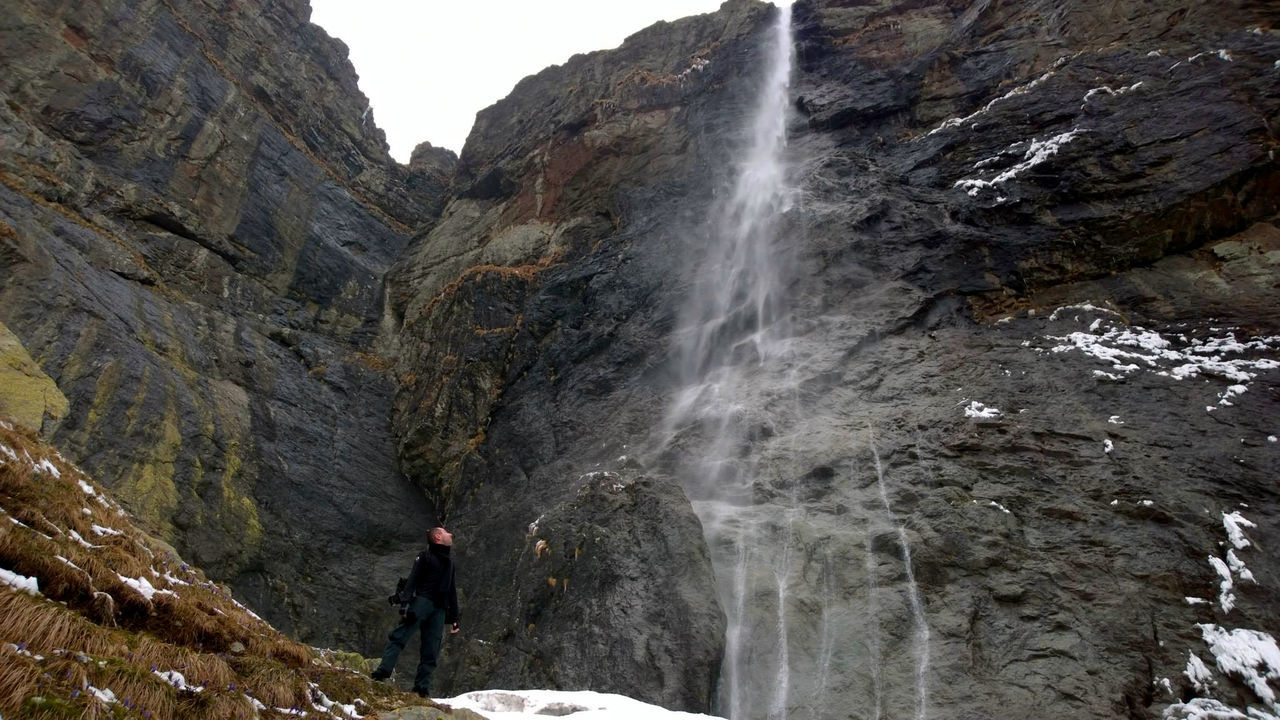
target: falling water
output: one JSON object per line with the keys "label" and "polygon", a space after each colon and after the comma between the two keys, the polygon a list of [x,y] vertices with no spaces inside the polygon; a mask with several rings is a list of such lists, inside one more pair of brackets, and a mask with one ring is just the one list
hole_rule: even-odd
{"label": "falling water", "polygon": [[[782,7],[770,36],[766,67],[729,192],[713,211],[698,245],[704,252],[682,315],[675,355],[679,380],[663,432],[662,453],[682,480],[704,528],[727,624],[716,712],[734,720],[813,720],[852,713],[876,720],[907,717],[914,700],[914,718],[924,720],[929,637],[904,530],[894,521],[878,456],[875,463],[882,511],[877,509],[875,491],[857,481],[866,470],[838,479],[834,462],[815,469],[814,454],[840,452],[847,437],[837,428],[849,415],[817,412],[802,391],[801,379],[814,376],[825,339],[807,336],[814,324],[790,322],[797,310],[786,290],[802,280],[794,256],[798,193],[787,138],[792,66],[791,9]],[[909,585],[907,602],[893,603],[893,588],[877,584],[872,532],[887,521],[897,528]],[[897,646],[898,633],[882,631],[881,624],[906,619],[913,630],[910,649]],[[814,469],[823,471],[816,488],[807,484]]]}
{"label": "falling water", "polygon": [[929,640],[929,631],[914,574],[909,545],[904,526],[894,520],[885,484],[883,467],[872,436],[868,430],[868,442],[872,453],[880,498],[887,518],[895,526],[902,552],[908,584],[908,593],[914,625],[913,653],[915,662],[915,680],[916,720],[925,720],[927,712],[926,703],[926,687],[929,656],[928,644]]}
{"label": "falling water", "polygon": [[[757,458],[741,449],[785,420],[753,411],[796,393],[787,390],[788,328],[785,289],[788,278],[780,231],[784,214],[791,208],[795,194],[788,181],[786,139],[792,54],[789,5],[780,8],[771,39],[766,70],[732,190],[712,214],[705,258],[684,314],[677,356],[683,385],[667,418],[672,437],[678,428],[696,434],[703,448],[696,467],[688,470],[690,494],[706,530],[721,584],[720,590],[727,617],[726,654],[721,674],[720,710],[734,720],[767,709],[768,717],[786,718],[791,684],[787,609],[792,567],[788,510],[760,511],[755,499],[760,469]],[[761,605],[773,607],[768,639],[761,643]],[[772,572],[771,582],[757,576],[762,567]],[[773,586],[767,600],[757,592],[763,586]],[[764,675],[766,691],[751,685]],[[761,543],[761,537],[774,537],[776,543]]]}

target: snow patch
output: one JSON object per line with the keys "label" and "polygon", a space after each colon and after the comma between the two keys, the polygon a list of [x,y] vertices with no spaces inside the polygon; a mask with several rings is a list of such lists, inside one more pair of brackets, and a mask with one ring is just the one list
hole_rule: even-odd
{"label": "snow patch", "polygon": [[[1020,161],[989,180],[977,178],[962,179],[955,182],[953,186],[965,190],[970,197],[977,197],[982,190],[987,189],[994,190],[996,186],[1005,184],[1027,170],[1044,163],[1064,146],[1080,135],[1091,131],[1085,129],[1075,128],[1067,132],[1042,140],[1031,140]],[[1000,154],[1002,155],[1023,143],[1015,143]],[[985,167],[988,161],[984,161],[978,164]]]}
{"label": "snow patch", "polygon": [[[1247,392],[1249,384],[1262,372],[1280,368],[1280,362],[1270,357],[1257,357],[1263,353],[1272,354],[1280,352],[1280,336],[1262,336],[1242,341],[1229,329],[1225,335],[1190,339],[1184,334],[1167,336],[1138,326],[1127,326],[1097,317],[1086,331],[1074,331],[1064,335],[1045,335],[1045,339],[1056,342],[1048,351],[1053,353],[1079,352],[1110,364],[1109,370],[1093,370],[1093,376],[1115,379],[1144,369],[1156,375],[1180,381],[1204,376],[1226,380],[1228,384],[1217,396],[1218,404],[1205,407],[1210,412],[1235,405],[1232,400]],[[1060,307],[1051,314],[1050,320],[1057,321],[1064,312],[1075,311],[1115,313],[1087,304]]]}
{"label": "snow patch", "polygon": [[1218,668],[1221,672],[1237,676],[1261,699],[1271,708],[1275,710],[1275,691],[1269,686],[1271,681],[1280,680],[1280,651],[1273,636],[1262,632],[1244,629],[1229,630],[1213,624],[1198,624],[1205,642],[1209,645]]}
{"label": "snow patch", "polygon": [[35,469],[39,472],[50,475],[56,478],[61,478],[61,472],[46,458],[41,458],[39,462],[34,465]]}
{"label": "snow patch", "polygon": [[1245,518],[1238,510],[1229,514],[1225,513],[1222,514],[1223,524],[1228,536],[1228,538],[1234,548],[1239,549],[1243,549],[1251,545],[1250,541],[1245,537],[1242,528],[1246,527],[1251,528],[1257,527],[1255,523]]}
{"label": "snow patch", "polygon": [[174,670],[168,671],[153,671],[153,674],[159,677],[172,686],[181,692],[187,692],[198,693],[203,691],[203,687],[188,683],[184,675]]}
{"label": "snow patch", "polygon": [[331,700],[322,692],[317,684],[309,682],[308,685],[312,696],[313,704],[316,709],[330,714],[357,719],[363,717],[357,713],[355,704],[343,704]]}
{"label": "snow patch", "polygon": [[1003,413],[997,408],[987,407],[982,403],[977,401],[972,401],[964,410],[965,417],[980,418],[995,418]]}
{"label": "snow patch", "polygon": [[464,708],[479,713],[492,720],[504,720],[532,716],[568,716],[578,720],[710,720],[711,716],[668,710],[624,696],[587,691],[524,690],[518,691],[494,690],[482,690],[439,701],[455,708]]}
{"label": "snow patch", "polygon": [[147,601],[152,601],[156,594],[169,595],[177,595],[173,592],[168,590],[161,590],[157,589],[145,578],[132,578],[117,574],[120,580],[143,596]]}
{"label": "snow patch", "polygon": [[34,577],[27,577],[0,567],[0,582],[20,592],[25,592],[35,596],[39,596],[38,579]]}

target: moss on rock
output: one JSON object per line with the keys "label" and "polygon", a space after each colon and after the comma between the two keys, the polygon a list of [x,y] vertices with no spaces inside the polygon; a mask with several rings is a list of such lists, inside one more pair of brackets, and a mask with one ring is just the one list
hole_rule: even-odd
{"label": "moss on rock", "polygon": [[4,324],[0,322],[0,415],[8,417],[21,426],[37,432],[42,430],[47,419],[56,422],[65,416],[69,408],[68,401],[52,379],[42,371],[21,342]]}

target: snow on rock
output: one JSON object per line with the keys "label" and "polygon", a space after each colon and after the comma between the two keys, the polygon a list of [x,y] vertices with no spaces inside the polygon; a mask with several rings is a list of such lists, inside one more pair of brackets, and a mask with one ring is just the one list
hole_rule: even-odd
{"label": "snow on rock", "polygon": [[712,720],[710,716],[668,710],[623,696],[586,691],[523,690],[519,691],[482,690],[439,701],[452,707],[469,709],[491,720],[506,720],[516,718],[540,716],[567,716],[577,720]]}
{"label": "snow on rock", "polygon": [[123,535],[122,531],[112,528],[93,524],[91,527],[93,532],[99,536],[110,535]]}
{"label": "snow on rock", "polygon": [[[1280,360],[1259,355],[1280,355],[1280,336],[1261,336],[1243,341],[1229,330],[1225,335],[1195,338],[1182,334],[1168,336],[1139,326],[1128,326],[1106,317],[1093,319],[1087,330],[1076,330],[1063,335],[1046,335],[1045,339],[1055,342],[1047,351],[1054,353],[1079,352],[1110,364],[1109,371],[1093,371],[1096,376],[1116,379],[1144,369],[1156,375],[1177,380],[1204,377],[1222,378],[1229,384],[1217,395],[1217,404],[1205,407],[1210,413],[1221,407],[1233,407],[1233,399],[1247,392],[1249,384],[1262,372],[1280,368]],[[1112,311],[1086,303],[1058,308],[1050,316],[1050,321],[1059,321],[1066,311],[1081,311],[1070,316],[1073,321],[1082,322],[1080,313],[1104,313],[1115,315]]]}
{"label": "snow on rock", "polygon": [[1015,88],[1007,93],[992,100],[975,112],[962,118],[950,118],[929,132],[926,137],[942,131],[957,128],[970,123],[987,112],[996,105],[1012,98],[1028,93],[1055,75],[1057,69],[1070,58],[1062,57],[1055,63],[1054,68],[1029,83]]}
{"label": "snow on rock", "polygon": [[988,407],[982,403],[977,401],[972,401],[964,408],[964,413],[966,417],[977,418],[995,418],[1003,413],[998,408]]}
{"label": "snow on rock", "polygon": [[82,479],[76,479],[82,491],[86,494],[92,496],[96,495],[94,489],[87,483]]}
{"label": "snow on rock", "polygon": [[1212,673],[1200,658],[1194,652],[1190,653],[1186,668],[1184,672],[1195,688],[1199,691],[1203,692],[1208,691],[1212,682]]}
{"label": "snow on rock", "polygon": [[1235,607],[1235,596],[1233,592],[1234,583],[1231,572],[1227,564],[1219,558],[1210,556],[1209,562],[1221,579],[1220,583],[1219,602],[1224,613],[1228,613]]}
{"label": "snow on rock", "polygon": [[1143,82],[1140,81],[1130,86],[1120,88],[1115,90],[1107,86],[1103,86],[1089,90],[1082,99],[1082,108],[1095,98],[1102,96],[1117,97],[1132,92],[1143,86]]}
{"label": "snow on rock", "polygon": [[1104,453],[1109,454],[1114,450],[1114,445],[1111,439],[1104,439]]}
{"label": "snow on rock", "polygon": [[1276,709],[1276,696],[1269,682],[1280,680],[1280,651],[1273,636],[1262,632],[1244,629],[1227,630],[1219,626],[1205,623],[1197,625],[1215,657],[1216,665],[1221,672],[1239,677],[1262,700],[1272,709]]}
{"label": "snow on rock", "polygon": [[[1030,140],[1022,156],[1022,161],[1004,170],[989,180],[977,178],[969,178],[956,181],[953,186],[965,190],[969,196],[975,197],[984,189],[994,190],[997,186],[1005,184],[1027,170],[1042,164],[1057,153],[1064,146],[1080,135],[1091,131],[1077,128],[1043,140]],[[985,167],[996,162],[998,157],[980,161],[974,168]],[[1001,155],[1007,154],[1024,144],[1020,142],[1010,146]]]}
{"label": "snow on rock", "polygon": [[40,595],[37,578],[24,576],[0,567],[0,583],[3,583],[21,592],[26,592],[32,595]]}
{"label": "snow on rock", "polygon": [[1250,546],[1250,542],[1244,535],[1242,527],[1255,528],[1256,524],[1244,517],[1238,510],[1229,514],[1225,513],[1222,514],[1224,527],[1228,535],[1229,540],[1235,549],[1243,549]]}
{"label": "snow on rock", "polygon": [[1255,710],[1255,714],[1247,714],[1229,707],[1216,700],[1204,698],[1196,698],[1186,703],[1180,703],[1169,706],[1165,711],[1163,715],[1164,720],[1276,720],[1275,716]]}

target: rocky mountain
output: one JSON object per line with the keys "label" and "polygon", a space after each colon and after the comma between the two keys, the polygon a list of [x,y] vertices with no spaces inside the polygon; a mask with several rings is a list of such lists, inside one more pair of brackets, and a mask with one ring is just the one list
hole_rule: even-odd
{"label": "rocky mountain", "polygon": [[0,113],[0,319],[69,400],[67,413],[47,413],[45,431],[106,485],[156,534],[238,593],[280,628],[314,642],[369,647],[386,632],[385,596],[433,520],[431,507],[399,472],[387,420],[393,390],[378,340],[383,322],[383,277],[416,227],[429,223],[440,200],[436,177],[447,162],[405,168],[392,162],[341,45],[309,22],[306,2],[153,2],[114,3],[8,2],[0,35],[4,101]]}
{"label": "rocky mountain", "polygon": [[[439,516],[458,533],[465,633],[449,643],[437,688],[444,696],[483,687],[587,688],[736,717],[1263,717],[1276,714],[1276,559],[1280,416],[1280,178],[1274,156],[1280,111],[1280,37],[1268,2],[990,2],[798,0],[788,12],[747,0],[637,33],[616,50],[580,55],[528,78],[479,116],[460,158],[423,146],[407,168],[390,162],[339,45],[307,23],[303,4],[143,2],[86,10],[21,3],[0,31],[6,68],[0,211],[0,321],[69,401],[44,405],[45,427],[153,528],[300,638],[373,648],[381,631],[375,605],[428,524]],[[760,157],[760,115],[782,62],[785,144]]]}

